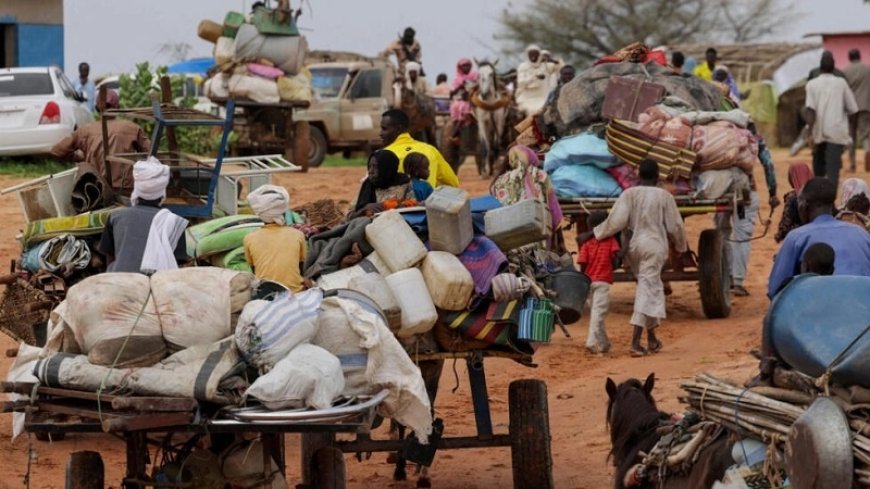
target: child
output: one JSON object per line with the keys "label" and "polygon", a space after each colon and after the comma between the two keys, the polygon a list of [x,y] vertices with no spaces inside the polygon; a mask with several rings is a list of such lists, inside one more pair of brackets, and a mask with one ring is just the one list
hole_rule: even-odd
{"label": "child", "polygon": [[812,245],[807,248],[804,254],[801,264],[801,273],[812,273],[820,275],[834,275],[834,270],[835,252],[831,246],[825,243],[820,242]]}
{"label": "child", "polygon": [[417,152],[411,152],[406,155],[404,162],[404,168],[405,172],[411,179],[412,190],[418,203],[422,204],[433,192],[433,188],[427,181],[430,175],[429,164],[429,160],[424,154]]}
{"label": "child", "polygon": [[[610,343],[605,330],[605,320],[609,307],[609,293],[613,280],[613,270],[617,266],[620,256],[620,247],[616,237],[609,237],[599,241],[593,236],[582,244],[577,261],[582,272],[589,276],[591,280],[590,294],[591,310],[589,328],[586,343],[586,349],[592,353],[604,353],[610,350]],[[592,211],[587,218],[587,227],[591,230],[606,220],[607,214],[602,211]]]}

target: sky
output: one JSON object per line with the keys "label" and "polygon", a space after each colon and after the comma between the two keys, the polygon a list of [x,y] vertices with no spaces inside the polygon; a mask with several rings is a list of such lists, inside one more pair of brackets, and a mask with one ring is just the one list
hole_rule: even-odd
{"label": "sky", "polygon": [[[305,0],[299,24],[312,49],[343,50],[373,55],[380,51],[407,26],[413,26],[422,45],[424,68],[432,79],[439,72],[446,72],[452,79],[456,60],[461,57],[495,58],[500,55],[500,43],[492,38],[499,29],[498,17],[504,8],[519,9],[530,0]],[[196,29],[200,19],[210,19],[220,23],[228,9],[247,13],[253,0],[64,0],[65,32],[65,65],[67,73],[73,77],[79,61],[89,61],[93,76],[131,71],[139,61],[166,64],[171,60],[159,52],[162,44],[188,43],[191,47],[189,57],[211,56],[212,44],[197,38]],[[789,30],[780,34],[776,40],[800,41],[806,32],[870,30],[870,7],[861,0],[795,0],[796,9],[804,14]],[[291,0],[292,6],[297,6],[299,0]]]}

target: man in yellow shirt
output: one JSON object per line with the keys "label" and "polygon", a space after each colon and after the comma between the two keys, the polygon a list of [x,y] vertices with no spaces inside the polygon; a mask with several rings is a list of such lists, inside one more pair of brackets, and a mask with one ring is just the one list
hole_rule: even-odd
{"label": "man in yellow shirt", "polygon": [[435,147],[412,138],[408,132],[409,124],[409,119],[406,113],[398,109],[391,109],[382,114],[380,134],[386,149],[396,154],[400,159],[399,171],[404,173],[404,159],[409,153],[418,152],[424,154],[429,162],[429,176],[427,181],[433,188],[444,186],[459,187],[459,180],[453,170],[441,154]]}
{"label": "man in yellow shirt", "polygon": [[301,266],[307,254],[307,244],[304,234],[298,230],[285,225],[285,213],[289,207],[289,193],[282,187],[271,185],[264,185],[247,195],[252,209],[265,223],[263,227],[247,235],[243,242],[247,262],[251,265],[256,276],[261,279],[279,283],[296,293],[304,289],[301,272]]}
{"label": "man in yellow shirt", "polygon": [[716,63],[718,60],[718,55],[716,50],[711,47],[706,50],[705,55],[705,62],[698,65],[694,70],[693,74],[698,77],[708,81],[712,81],[714,72],[716,68]]}

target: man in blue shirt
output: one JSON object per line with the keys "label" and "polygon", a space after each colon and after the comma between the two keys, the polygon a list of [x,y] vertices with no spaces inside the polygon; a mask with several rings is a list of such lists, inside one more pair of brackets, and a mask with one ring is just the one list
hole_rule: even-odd
{"label": "man in blue shirt", "polygon": [[79,66],[79,77],[73,81],[73,88],[85,97],[87,106],[92,113],[95,110],[96,94],[96,88],[94,82],[89,79],[89,64],[83,61]]}
{"label": "man in blue shirt", "polygon": [[768,283],[768,297],[772,299],[781,286],[787,279],[800,273],[800,265],[804,253],[809,246],[816,243],[826,243],[833,248],[835,255],[834,274],[839,275],[847,275],[870,276],[870,233],[857,225],[837,220],[833,217],[836,188],[832,181],[824,177],[817,177],[810,180],[803,188],[798,199],[798,206],[801,222],[808,223],[790,232],[784,241],[775,259]]}

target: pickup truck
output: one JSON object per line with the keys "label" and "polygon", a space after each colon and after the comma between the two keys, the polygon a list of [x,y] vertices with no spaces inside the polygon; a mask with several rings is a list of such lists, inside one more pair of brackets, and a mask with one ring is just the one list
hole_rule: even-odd
{"label": "pickup truck", "polygon": [[370,58],[359,55],[348,55],[342,60],[309,63],[307,67],[312,75],[312,88],[315,96],[309,107],[304,109],[295,109],[294,120],[309,122],[310,132],[308,158],[309,166],[319,166],[327,154],[341,151],[348,155],[353,151],[368,151],[379,139],[381,114],[394,104],[393,83],[395,79],[395,69],[393,64],[386,60]]}

